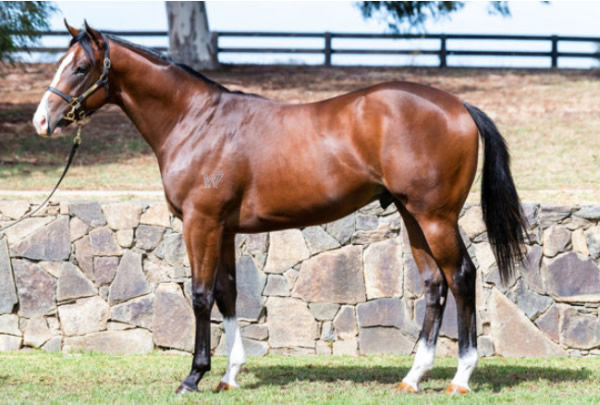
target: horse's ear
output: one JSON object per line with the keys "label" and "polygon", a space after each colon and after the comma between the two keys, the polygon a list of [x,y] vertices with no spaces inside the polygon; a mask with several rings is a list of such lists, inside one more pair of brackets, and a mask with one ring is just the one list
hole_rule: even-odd
{"label": "horse's ear", "polygon": [[65,26],[70,34],[73,36],[71,37],[76,37],[80,32],[81,31],[69,25],[66,19],[67,18],[64,18],[64,22]]}
{"label": "horse's ear", "polygon": [[85,19],[84,20],[84,25],[86,32],[90,37],[96,44],[99,44],[100,40],[102,36],[99,32],[90,27]]}

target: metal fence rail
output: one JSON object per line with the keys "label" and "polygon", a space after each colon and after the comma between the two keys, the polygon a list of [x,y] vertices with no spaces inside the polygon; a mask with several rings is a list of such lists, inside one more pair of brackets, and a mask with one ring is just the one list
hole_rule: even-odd
{"label": "metal fence rail", "polygon": [[[594,52],[569,52],[559,51],[559,42],[568,42],[591,43],[600,45],[600,37],[566,36],[552,35],[548,36],[534,35],[497,35],[461,34],[382,34],[360,33],[342,33],[326,32],[322,33],[306,32],[284,32],[218,31],[214,33],[213,38],[218,55],[227,54],[323,54],[323,65],[331,67],[333,55],[436,55],[439,59],[439,67],[448,67],[448,56],[498,56],[521,57],[541,57],[548,58],[552,68],[557,68],[559,58],[585,58],[600,60],[600,47]],[[338,48],[334,47],[334,39],[408,40],[416,40],[420,39],[439,40],[439,49],[402,48],[398,47],[383,49]],[[455,49],[448,46],[448,40],[476,40],[529,41],[545,42],[549,44],[549,51],[462,49]],[[322,46],[314,47],[300,47],[220,46],[222,38],[250,38],[254,39],[275,38],[319,38],[323,40]],[[123,37],[167,37],[168,33],[164,31],[107,31],[102,32]],[[57,53],[66,51],[64,47],[32,47],[24,50],[32,52],[40,52]],[[42,31],[42,37],[51,36],[70,36],[66,31]],[[166,51],[167,47],[153,47],[160,51]]]}

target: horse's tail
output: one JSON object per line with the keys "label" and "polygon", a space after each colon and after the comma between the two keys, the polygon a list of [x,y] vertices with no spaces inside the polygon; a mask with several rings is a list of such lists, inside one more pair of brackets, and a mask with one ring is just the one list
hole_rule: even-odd
{"label": "horse's tail", "polygon": [[523,260],[523,254],[520,248],[524,241],[524,233],[526,226],[526,221],[521,208],[520,202],[509,167],[510,157],[504,140],[492,120],[483,111],[466,103],[464,105],[474,121],[482,138],[484,146],[484,160],[482,180],[482,194],[481,203],[484,219],[488,233],[488,237],[495,254],[499,270],[501,281],[506,284],[514,274],[515,263]]}

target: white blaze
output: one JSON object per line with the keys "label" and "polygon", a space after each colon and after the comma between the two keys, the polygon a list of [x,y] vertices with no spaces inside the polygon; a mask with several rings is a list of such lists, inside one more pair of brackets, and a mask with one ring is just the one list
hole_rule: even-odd
{"label": "white blaze", "polygon": [[[51,93],[47,90],[43,96],[41,101],[36,110],[33,120],[34,127],[35,127],[38,134],[43,135],[47,135],[48,125],[47,119],[48,105],[48,100]],[[64,58],[55,74],[50,86],[57,88],[63,73],[66,68],[72,61],[74,57],[74,52],[70,51]]]}
{"label": "white blaze", "polygon": [[228,367],[226,372],[221,381],[228,384],[233,387],[240,387],[236,380],[238,374],[243,364],[245,364],[246,358],[239,327],[235,316],[230,318],[224,318],[223,322],[225,331],[228,353]]}

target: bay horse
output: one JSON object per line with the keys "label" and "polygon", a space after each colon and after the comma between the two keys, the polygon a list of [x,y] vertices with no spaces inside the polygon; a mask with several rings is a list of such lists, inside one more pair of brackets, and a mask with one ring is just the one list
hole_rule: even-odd
{"label": "bay horse", "polygon": [[[478,361],[475,304],[475,283],[476,271],[460,235],[457,221],[476,173],[479,135],[484,145],[482,188],[482,211],[502,280],[509,279],[522,255],[525,222],[509,166],[509,156],[503,138],[490,118],[482,111],[441,90],[409,82],[384,83],[315,103],[289,104],[229,90],[188,67],[176,63],[158,53],[91,29],[87,23],[81,31],[65,23],[72,38],[48,91],[44,95],[32,120],[39,136],[60,135],[63,128],[93,113],[107,103],[117,104],[133,122],[158,158],[166,202],[173,215],[181,219],[192,275],[192,301],[196,324],[194,355],[190,373],[177,389],[178,394],[197,390],[197,383],[210,368],[210,315],[214,300],[223,316],[229,357],[227,370],[216,390],[237,388],[236,376],[246,360],[236,316],[236,281],[234,239],[236,233],[257,233],[329,222],[349,214],[368,203],[377,200],[385,207],[394,203],[405,223],[414,257],[424,285],[426,311],[413,365],[397,388],[407,392],[418,392],[420,379],[433,367],[435,348],[449,287],[457,305],[459,362],[447,393],[469,393],[468,381]],[[219,178],[207,188],[204,177]]]}

